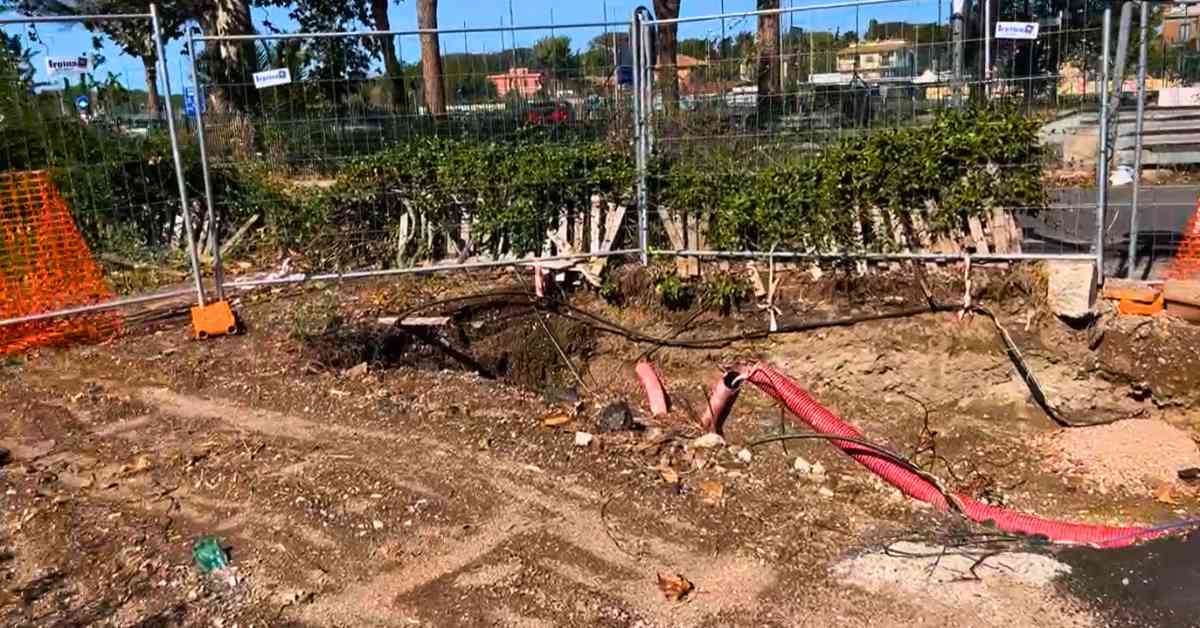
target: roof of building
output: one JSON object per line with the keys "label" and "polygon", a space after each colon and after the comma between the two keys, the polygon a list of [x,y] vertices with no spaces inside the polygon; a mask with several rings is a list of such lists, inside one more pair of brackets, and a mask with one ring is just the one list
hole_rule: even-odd
{"label": "roof of building", "polygon": [[910,41],[899,39],[890,39],[887,40],[857,43],[859,42],[852,43],[838,52],[838,56],[847,55],[891,51],[913,47]]}

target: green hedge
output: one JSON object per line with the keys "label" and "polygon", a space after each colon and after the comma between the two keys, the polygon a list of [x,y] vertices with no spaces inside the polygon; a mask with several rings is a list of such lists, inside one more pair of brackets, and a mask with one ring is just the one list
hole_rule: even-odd
{"label": "green hedge", "polygon": [[751,155],[707,154],[703,158],[679,157],[664,165],[658,180],[658,199],[671,210],[698,211],[709,218],[709,245],[718,249],[768,249],[772,247],[817,250],[852,250],[861,246],[883,251],[895,246],[892,228],[872,231],[875,212],[890,226],[911,227],[915,216],[937,234],[962,229],[968,217],[982,215],[997,207],[1023,208],[1034,213],[1048,202],[1041,181],[1045,153],[1037,139],[1038,121],[1004,109],[943,111],[928,126],[878,131],[842,140],[818,152],[763,160]]}

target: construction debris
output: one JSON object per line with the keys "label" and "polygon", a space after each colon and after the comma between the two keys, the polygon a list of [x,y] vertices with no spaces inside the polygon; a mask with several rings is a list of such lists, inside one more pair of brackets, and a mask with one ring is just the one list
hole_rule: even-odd
{"label": "construction debris", "polygon": [[1062,318],[1076,320],[1088,318],[1093,315],[1098,283],[1095,265],[1092,261],[1048,261],[1045,266],[1048,277],[1048,303],[1054,314]]}

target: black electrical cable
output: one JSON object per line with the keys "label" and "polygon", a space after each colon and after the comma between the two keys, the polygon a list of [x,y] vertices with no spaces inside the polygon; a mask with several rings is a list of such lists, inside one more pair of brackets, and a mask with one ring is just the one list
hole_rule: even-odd
{"label": "black electrical cable", "polygon": [[[772,335],[794,333],[833,327],[853,326],[860,323],[910,317],[929,313],[961,311],[962,305],[935,302],[931,299],[924,305],[883,312],[862,314],[832,319],[786,324],[773,331],[766,329],[710,338],[686,339],[653,336],[624,326],[606,318],[565,302],[537,297],[527,292],[515,291],[494,291],[436,300],[410,307],[398,316],[398,322],[416,312],[443,305],[483,300],[487,305],[526,306],[587,325],[601,332],[619,336],[634,342],[646,343],[661,347],[708,350],[724,348],[737,342],[767,339]],[[1050,404],[1040,384],[1009,334],[992,311],[980,305],[972,305],[968,310],[984,315],[992,321],[1005,347],[1007,354],[1030,391],[1032,398],[1057,425],[1068,428],[1096,426],[1113,423],[1130,417],[1122,417],[1093,422],[1069,421]]]}

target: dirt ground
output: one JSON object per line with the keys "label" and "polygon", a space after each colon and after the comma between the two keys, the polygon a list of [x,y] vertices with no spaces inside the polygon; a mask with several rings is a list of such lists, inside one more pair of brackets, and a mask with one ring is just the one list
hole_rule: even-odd
{"label": "dirt ground", "polygon": [[[728,447],[698,448],[692,421],[721,367],[762,359],[789,373],[824,404],[961,491],[1037,515],[1100,523],[1152,524],[1200,516],[1196,490],[1171,472],[1196,463],[1197,328],[1169,320],[1105,319],[1103,326],[1074,330],[1041,310],[1032,285],[998,271],[976,281],[977,298],[995,306],[1061,414],[1081,420],[1123,419],[1124,430],[1090,439],[1087,462],[1070,457],[1059,430],[1032,400],[986,318],[942,313],[778,336],[719,349],[659,349],[653,355],[676,409],[649,429],[605,431],[602,408],[623,399],[641,420],[648,412],[631,364],[648,347],[517,309],[461,314],[438,338],[470,356],[477,371],[409,336],[373,323],[424,300],[524,284],[504,273],[272,290],[238,297],[246,334],[204,342],[188,341],[183,317],[140,324],[106,345],[42,352],[0,368],[0,442],[14,453],[0,474],[4,518],[0,550],[0,618],[12,626],[825,626],[829,625],[1088,626],[1127,625],[1098,598],[1072,583],[1072,568],[1053,546],[1006,538],[905,499],[822,441],[793,441],[748,448],[749,442],[781,432],[781,410],[756,390],[744,390],[727,428]],[[856,283],[797,274],[788,278],[780,302],[782,323],[920,304],[920,290],[904,277]],[[731,314],[664,311],[630,279],[622,306],[581,290],[571,303],[651,334],[693,337],[760,329],[767,318],[751,303]],[[1123,484],[1102,476],[1104,456],[1127,457],[1129,434],[1174,455]],[[192,544],[209,535],[226,546],[233,573],[202,575],[193,562]],[[586,385],[580,389],[546,334],[552,330]],[[962,300],[949,273],[934,280],[938,290]],[[679,600],[672,593],[683,578],[693,587]],[[1153,592],[1132,602],[1153,604]]]}

